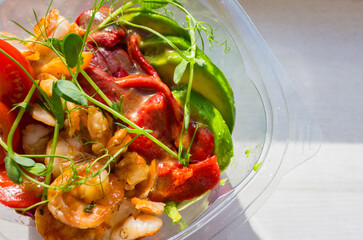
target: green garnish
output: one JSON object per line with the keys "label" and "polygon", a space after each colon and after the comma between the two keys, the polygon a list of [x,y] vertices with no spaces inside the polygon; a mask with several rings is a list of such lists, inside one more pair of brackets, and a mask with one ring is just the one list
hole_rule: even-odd
{"label": "green garnish", "polygon": [[[65,57],[67,63],[70,68],[72,68],[76,67],[79,63],[79,56],[81,53],[83,49],[82,47],[83,41],[82,37],[75,33],[71,33],[67,34],[63,41],[62,46],[62,51]],[[55,48],[57,47],[59,46],[55,46]]]}
{"label": "green garnish", "polygon": [[254,172],[255,171],[258,171],[261,165],[261,161],[260,163],[256,163],[253,167]]}
{"label": "green garnish", "polygon": [[182,218],[182,217],[179,212],[177,208],[177,202],[172,201],[168,201],[165,206],[164,211],[172,220],[173,223],[178,223]]}
{"label": "green garnish", "polygon": [[220,185],[223,186],[228,180],[228,178],[225,178],[220,181]]}
{"label": "green garnish", "polygon": [[92,210],[95,206],[95,202],[93,201],[92,200],[91,204],[86,205],[84,208],[84,212],[88,213],[92,213]]}
{"label": "green garnish", "polygon": [[248,158],[250,155],[251,150],[246,150],[245,153],[245,154]]}

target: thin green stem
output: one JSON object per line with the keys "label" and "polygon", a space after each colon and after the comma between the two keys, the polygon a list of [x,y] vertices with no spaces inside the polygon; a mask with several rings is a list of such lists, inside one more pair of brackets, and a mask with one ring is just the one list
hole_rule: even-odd
{"label": "thin green stem", "polygon": [[131,0],[131,1],[124,4],[119,8],[116,10],[111,14],[100,24],[98,28],[103,28],[107,25],[121,13],[126,9],[137,3],[137,0]]}
{"label": "thin green stem", "polygon": [[[57,143],[59,132],[59,123],[56,123],[55,126],[54,132],[52,145],[51,150],[51,155],[55,155],[55,154]],[[54,157],[49,157],[49,160],[47,168],[48,168],[48,172],[46,175],[44,183],[47,185],[49,185],[51,178],[53,167]],[[44,189],[42,199],[43,200],[47,198],[47,189]]]}
{"label": "thin green stem", "polygon": [[106,102],[109,107],[112,107],[112,103],[109,99],[102,91],[94,82],[82,68],[81,67],[80,72],[85,78],[92,87],[93,87],[97,94],[99,94],[104,101]]}
{"label": "thin green stem", "polygon": [[[12,143],[13,137],[16,130],[26,110],[26,108],[22,107],[19,111],[19,112],[8,134],[7,143],[9,155],[14,153]],[[33,84],[26,97],[24,101],[23,102],[28,105],[36,89],[36,86]]]}
{"label": "thin green stem", "polygon": [[148,27],[146,27],[142,25],[135,24],[122,19],[121,19],[117,21],[120,23],[121,23],[137,28],[139,28],[154,34],[155,35],[161,38],[169,44],[182,58],[189,62],[193,60],[193,59],[187,56],[171,41],[166,37],[158,32]]}
{"label": "thin green stem", "polygon": [[2,147],[6,150],[4,151],[8,151],[8,147],[5,142],[4,142],[2,138],[0,138],[0,143],[1,147]]}

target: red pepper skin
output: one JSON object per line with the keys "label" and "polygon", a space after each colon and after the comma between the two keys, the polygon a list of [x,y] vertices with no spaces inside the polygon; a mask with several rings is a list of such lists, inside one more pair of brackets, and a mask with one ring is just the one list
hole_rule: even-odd
{"label": "red pepper skin", "polygon": [[[0,203],[11,208],[26,208],[31,206],[37,203],[41,200],[42,187],[41,187],[23,177],[24,182],[20,185],[12,182],[8,176],[3,164],[0,168]],[[38,180],[43,181],[43,178],[37,178]],[[40,196],[37,197],[38,193]]]}
{"label": "red pepper skin", "polygon": [[[120,101],[120,97],[121,93],[122,95],[126,94],[125,90],[122,88],[116,83],[115,84],[116,78],[106,73],[100,69],[96,67],[93,66],[90,66],[84,70],[93,81],[103,92],[111,101],[116,102]],[[79,75],[78,80],[78,81],[82,88],[85,92],[87,94],[90,96],[94,96],[95,99],[104,103],[105,103],[103,99],[98,95],[94,89],[82,75]]]}
{"label": "red pepper skin", "polygon": [[117,79],[116,82],[120,87],[125,88],[132,88],[151,89],[162,93],[166,99],[170,106],[173,112],[173,116],[176,121],[178,122],[182,121],[183,117],[183,113],[179,105],[173,96],[168,86],[164,83],[157,77],[152,76],[136,75],[131,75],[126,77]]}
{"label": "red pepper skin", "polygon": [[125,36],[125,32],[121,29],[117,30],[113,30],[98,32],[92,33],[88,39],[87,38],[87,43],[92,44],[98,43],[97,44],[98,46],[102,46],[110,48],[114,47],[118,44],[123,43]]}
{"label": "red pepper skin", "polygon": [[138,46],[139,39],[140,37],[136,34],[134,34],[129,37],[129,38],[127,46],[128,48],[128,52],[130,56],[131,59],[137,64],[149,75],[154,77],[159,78],[158,74],[148,61],[145,58],[141,52]]}
{"label": "red pepper skin", "polygon": [[187,167],[185,167],[179,163],[173,162],[159,163],[158,168],[158,180],[154,189],[149,196],[150,200],[159,202],[160,201],[164,202],[169,201],[181,201],[191,199],[202,194],[211,189],[214,188],[219,181],[220,177],[220,173],[216,156],[213,156],[205,160],[195,164],[191,164]]}
{"label": "red pepper skin", "polygon": [[[175,147],[172,144],[173,140],[171,134],[171,122],[168,105],[162,93],[160,92],[150,98],[146,101],[133,119],[131,119],[134,123],[143,128],[152,130],[151,136],[152,135],[167,146],[172,149]],[[129,147],[129,151],[134,151],[138,153],[144,157],[150,160],[155,159],[161,159],[165,158],[168,154],[165,150],[160,147],[151,140],[143,135],[137,138]]]}

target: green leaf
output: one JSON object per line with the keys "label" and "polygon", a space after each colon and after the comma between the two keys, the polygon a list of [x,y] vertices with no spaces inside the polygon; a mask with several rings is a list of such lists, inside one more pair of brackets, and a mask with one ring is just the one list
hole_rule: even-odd
{"label": "green leaf", "polygon": [[4,159],[6,172],[9,177],[14,183],[21,184],[23,181],[20,171],[19,171],[17,166],[15,162],[7,155]]}
{"label": "green leaf", "polygon": [[33,159],[24,157],[18,155],[14,155],[13,159],[14,159],[16,163],[25,167],[33,167],[35,165],[35,161]]}
{"label": "green leaf", "polygon": [[81,36],[75,33],[68,33],[63,40],[62,47],[62,51],[65,57],[67,63],[70,68],[72,68],[76,67],[79,62],[79,59],[82,48],[83,41]]}
{"label": "green leaf", "polygon": [[61,53],[63,53],[62,48],[63,42],[64,41],[56,38],[49,38],[49,42],[55,49],[56,50]]}
{"label": "green leaf", "polygon": [[164,0],[139,0],[138,2],[143,8],[154,9],[159,9],[164,7],[168,5],[169,3],[168,1]]}
{"label": "green leaf", "polygon": [[116,102],[112,102],[112,104],[111,108],[117,112],[120,113],[122,113],[122,109],[123,97],[121,93],[120,98],[120,100]]}
{"label": "green leaf", "polygon": [[[63,128],[64,122],[64,110],[61,99],[58,93],[58,91],[56,91],[56,83],[53,84],[52,95],[52,100],[53,106],[52,110],[57,122],[58,123],[60,128]],[[61,81],[60,79],[59,81]]]}
{"label": "green leaf", "polygon": [[61,97],[67,101],[74,103],[78,105],[87,105],[87,100],[83,93],[79,90],[75,84],[70,81],[66,80],[58,80],[53,87],[53,92],[55,92]]}
{"label": "green leaf", "polygon": [[42,173],[47,169],[44,164],[40,163],[35,163],[35,165],[31,167],[24,167],[26,171],[28,171],[30,173],[37,175]]}
{"label": "green leaf", "polygon": [[181,81],[184,74],[189,63],[189,62],[184,59],[176,66],[174,73],[174,75],[173,80],[175,84],[179,84]]}
{"label": "green leaf", "polygon": [[172,219],[173,223],[178,223],[182,218],[182,217],[179,212],[177,208],[177,202],[171,201],[170,201],[166,203],[164,210],[165,213]]}

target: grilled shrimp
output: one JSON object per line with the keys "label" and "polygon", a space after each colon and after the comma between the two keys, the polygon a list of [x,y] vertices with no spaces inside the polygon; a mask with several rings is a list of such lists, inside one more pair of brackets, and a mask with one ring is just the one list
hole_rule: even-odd
{"label": "grilled shrimp", "polygon": [[39,79],[40,81],[39,85],[42,90],[50,97],[52,96],[52,92],[54,81],[55,83],[58,79],[52,75],[47,73],[42,73],[37,76],[38,81]]}
{"label": "grilled shrimp", "polygon": [[131,199],[131,203],[134,205],[137,210],[139,210],[144,213],[149,214],[162,215],[164,211],[165,204],[161,202],[154,202],[144,199],[140,199],[135,197]]}
{"label": "grilled shrimp", "polygon": [[50,126],[54,127],[56,123],[56,119],[55,119],[54,115],[47,110],[43,109],[39,104],[34,104],[30,111],[31,116],[36,120],[41,122],[49,126]]}
{"label": "grilled shrimp", "polygon": [[[73,160],[77,159],[78,158],[83,156],[82,152],[83,148],[82,144],[75,139],[68,136],[66,132],[61,132],[58,137],[56,148],[55,155],[60,155],[65,156]],[[70,163],[67,159],[61,158],[54,158],[52,173],[54,177],[60,176],[61,172],[68,168],[69,168]],[[46,150],[46,154],[50,154],[51,152],[52,147],[53,139],[52,139],[48,142]],[[45,158],[45,162],[46,166],[48,166],[49,160],[49,158]]]}
{"label": "grilled shrimp", "polygon": [[53,217],[46,205],[42,205],[37,208],[35,215],[36,227],[41,236],[46,240],[58,240],[62,239],[73,240],[97,240],[102,239],[102,237],[105,233],[108,228],[107,224],[102,224],[99,226],[94,228],[84,229],[75,228],[67,225]]}
{"label": "grilled shrimp", "polygon": [[[48,192],[48,207],[53,216],[60,221],[70,226],[83,229],[90,228],[94,228],[101,225],[104,221],[108,219],[123,197],[124,192],[123,188],[124,186],[123,182],[119,180],[111,174],[108,175],[107,171],[103,170],[100,175],[92,178],[90,178],[91,174],[96,172],[101,169],[102,165],[96,162],[89,170],[89,165],[83,165],[77,168],[78,175],[82,178],[89,178],[86,183],[80,185],[75,187],[69,191],[63,193],[61,190],[49,189]],[[51,185],[54,186],[60,186],[73,181],[71,178],[72,171],[68,170],[54,181]]]}
{"label": "grilled shrimp", "polygon": [[52,132],[51,128],[45,127],[41,125],[37,124],[29,124],[22,132],[22,140],[24,152],[27,154],[45,154],[47,144],[50,138],[50,133]]}
{"label": "grilled shrimp", "polygon": [[150,215],[142,214],[135,217],[131,215],[126,221],[112,232],[111,239],[114,240],[126,240],[138,239],[147,236],[153,235],[160,229],[162,225],[162,221],[160,218]]}
{"label": "grilled shrimp", "polygon": [[132,153],[126,153],[124,158],[116,165],[115,173],[118,178],[125,181],[126,185],[124,190],[133,190],[135,187],[135,185],[147,179],[148,177],[149,171],[149,167],[141,156],[134,152],[130,152]]}
{"label": "grilled shrimp", "polygon": [[69,137],[73,137],[76,133],[77,136],[77,132],[81,131],[81,125],[86,126],[87,124],[87,115],[86,111],[82,110],[79,106],[73,103],[67,101],[66,105],[69,112],[65,126],[67,130]]}
{"label": "grilled shrimp", "polygon": [[112,135],[110,127],[107,119],[100,110],[99,110],[95,107],[92,106],[88,108],[89,114],[88,113],[87,127],[92,140],[93,141],[97,142],[92,145],[92,151],[96,153],[96,154],[100,154],[101,153],[103,148],[105,148],[108,141],[111,137]]}
{"label": "grilled shrimp", "polygon": [[[123,148],[127,143],[131,141],[131,137],[130,136],[125,129],[119,129],[114,135],[108,142],[106,147],[110,155],[114,155],[115,154]],[[126,148],[121,152],[123,153],[127,151],[127,148]]]}

